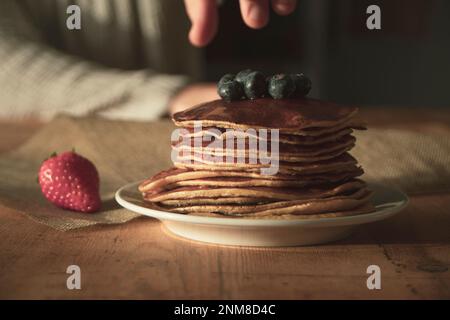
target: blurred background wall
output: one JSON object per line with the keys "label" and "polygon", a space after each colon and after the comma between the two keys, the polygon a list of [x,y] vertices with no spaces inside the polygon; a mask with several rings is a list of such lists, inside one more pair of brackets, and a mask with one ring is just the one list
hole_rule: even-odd
{"label": "blurred background wall", "polygon": [[[342,103],[373,105],[440,106],[450,107],[450,1],[440,0],[393,0],[377,1],[355,0],[299,0],[299,8],[292,16],[280,17],[273,14],[267,27],[257,31],[247,28],[241,20],[237,1],[225,0],[220,10],[220,23],[218,36],[204,52],[207,67],[205,76],[207,80],[216,81],[223,74],[249,67],[269,72],[304,72],[312,77],[313,83],[312,96],[333,100]],[[366,8],[373,3],[381,7],[382,30],[367,30],[366,25]]]}

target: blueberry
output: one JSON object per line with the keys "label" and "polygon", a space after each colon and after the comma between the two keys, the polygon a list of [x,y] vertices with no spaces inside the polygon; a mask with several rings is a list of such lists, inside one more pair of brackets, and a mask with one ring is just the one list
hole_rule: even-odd
{"label": "blueberry", "polygon": [[295,85],[291,77],[287,75],[283,74],[279,74],[272,76],[269,81],[268,90],[269,94],[275,99],[279,99],[288,98],[292,95],[295,89]]}
{"label": "blueberry", "polygon": [[221,77],[218,83],[218,87],[223,83],[225,82],[232,81],[235,79],[235,75],[233,74],[225,74],[225,75]]}
{"label": "blueberry", "polygon": [[248,75],[254,71],[250,69],[246,69],[241,71],[236,75],[235,80],[243,85],[245,84],[245,80]]}
{"label": "blueberry", "polygon": [[244,95],[244,93],[242,85],[238,82],[234,80],[230,80],[232,81],[225,81],[221,83],[218,87],[218,91],[219,96],[228,101],[238,100],[242,98]]}
{"label": "blueberry", "polygon": [[298,74],[292,74],[291,77],[295,85],[295,90],[293,96],[298,97],[303,97],[307,95],[311,89],[312,84],[310,79],[302,73]]}
{"label": "blueberry", "polygon": [[263,97],[267,90],[267,87],[265,78],[263,74],[257,71],[254,71],[247,75],[247,76],[244,83],[244,91],[246,96],[250,99],[254,99]]}

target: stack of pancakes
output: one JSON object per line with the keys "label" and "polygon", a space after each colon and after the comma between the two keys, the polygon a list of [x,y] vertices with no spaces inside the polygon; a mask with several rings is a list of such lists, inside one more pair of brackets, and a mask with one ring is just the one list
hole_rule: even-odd
{"label": "stack of pancakes", "polygon": [[[331,217],[360,214],[374,211],[370,201],[371,193],[364,182],[356,178],[364,173],[348,151],[354,147],[355,139],[352,135],[353,130],[365,128],[353,120],[358,108],[338,106],[332,103],[310,99],[259,99],[228,102],[220,100],[205,103],[174,115],[173,120],[180,129],[177,140],[172,142],[174,167],[159,173],[142,183],[139,188],[144,198],[154,208],[178,213],[214,216],[230,216],[272,218],[298,218]],[[273,148],[278,145],[277,161],[270,157]],[[263,171],[272,165],[276,165],[276,171]],[[233,138],[240,137],[244,143],[239,143]],[[266,133],[258,129],[269,129]],[[261,149],[260,145],[266,145],[265,149]],[[271,129],[278,129],[277,133]]]}

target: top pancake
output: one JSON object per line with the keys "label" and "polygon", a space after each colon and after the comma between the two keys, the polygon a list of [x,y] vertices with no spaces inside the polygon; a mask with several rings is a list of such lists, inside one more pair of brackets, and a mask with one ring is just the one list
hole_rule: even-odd
{"label": "top pancake", "polygon": [[224,100],[216,100],[198,105],[186,110],[173,115],[173,120],[177,126],[192,127],[196,121],[200,121],[203,127],[214,127],[240,129],[253,128],[259,128],[278,129],[287,132],[292,131],[296,131],[308,128],[332,127],[348,120],[356,114],[358,110],[356,107],[340,106],[334,103],[311,99],[266,99],[244,100],[228,102]]}

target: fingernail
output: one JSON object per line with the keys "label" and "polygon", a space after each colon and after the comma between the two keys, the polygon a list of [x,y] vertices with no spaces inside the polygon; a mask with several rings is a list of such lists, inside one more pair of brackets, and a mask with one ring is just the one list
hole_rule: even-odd
{"label": "fingernail", "polygon": [[252,4],[249,6],[248,17],[249,19],[253,21],[258,21],[262,20],[262,11],[260,7],[260,6]]}
{"label": "fingernail", "polygon": [[275,11],[279,14],[288,14],[292,12],[295,7],[293,2],[289,0],[278,0],[274,5],[274,7]]}

